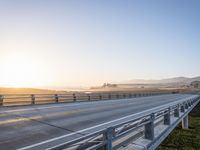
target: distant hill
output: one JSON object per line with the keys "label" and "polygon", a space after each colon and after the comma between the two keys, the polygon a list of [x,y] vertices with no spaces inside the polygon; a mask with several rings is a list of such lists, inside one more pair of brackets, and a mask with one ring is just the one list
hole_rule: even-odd
{"label": "distant hill", "polygon": [[189,84],[194,81],[200,81],[200,76],[192,78],[184,77],[180,77],[170,78],[158,80],[147,80],[139,79],[124,81],[117,84],[168,84],[172,83],[170,84],[176,83]]}

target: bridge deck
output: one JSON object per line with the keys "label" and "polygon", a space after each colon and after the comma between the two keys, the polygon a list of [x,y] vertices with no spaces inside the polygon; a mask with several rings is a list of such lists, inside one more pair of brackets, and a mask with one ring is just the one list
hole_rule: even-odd
{"label": "bridge deck", "polygon": [[[38,105],[33,106],[13,107],[4,107],[0,108],[0,148],[9,150],[10,149],[24,148],[25,149],[31,148],[32,149],[42,149],[47,148],[52,146],[81,136],[98,130],[109,126],[113,124],[119,123],[130,119],[132,114],[139,113],[142,111],[146,110],[185,98],[189,97],[192,95],[171,94],[166,95],[154,96],[128,99],[116,100],[85,102],[76,103],[60,104]],[[42,143],[42,141],[46,141]]]}

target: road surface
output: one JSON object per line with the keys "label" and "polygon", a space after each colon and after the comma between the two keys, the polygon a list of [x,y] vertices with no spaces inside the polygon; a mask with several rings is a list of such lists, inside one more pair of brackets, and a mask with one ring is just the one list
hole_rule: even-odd
{"label": "road surface", "polygon": [[161,95],[118,100],[106,100],[86,102],[68,103],[57,104],[37,105],[31,106],[9,107],[0,107],[0,149],[4,150],[21,149],[36,149],[34,150],[44,149],[73,139],[84,135],[107,127],[130,119],[133,114],[139,113],[142,111],[150,109],[172,102],[191,97],[191,95],[177,94],[170,94],[166,95]]}

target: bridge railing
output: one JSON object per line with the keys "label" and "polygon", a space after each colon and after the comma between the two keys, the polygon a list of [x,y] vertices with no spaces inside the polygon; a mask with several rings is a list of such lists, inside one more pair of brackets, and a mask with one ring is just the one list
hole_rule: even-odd
{"label": "bridge railing", "polygon": [[128,144],[135,139],[142,137],[147,140],[150,141],[148,145],[143,147],[145,149],[149,149],[149,147],[153,146],[154,142],[158,140],[155,134],[155,129],[157,125],[161,123],[166,126],[169,127],[172,125],[172,117],[176,118],[178,124],[182,116],[188,113],[196,106],[200,99],[200,96],[192,96],[188,99],[186,99],[175,102],[168,104],[149,110],[142,112],[143,113],[133,115],[130,120],[118,124],[90,134],[81,137],[77,139],[60,144],[50,148],[49,150],[73,149],[82,150],[89,149],[96,150],[101,149],[110,150],[114,150],[124,146]]}
{"label": "bridge railing", "polygon": [[4,106],[21,105],[41,104],[52,103],[74,102],[83,101],[87,101],[104,100],[119,99],[126,98],[130,98],[146,96],[160,95],[164,94],[168,94],[171,92],[156,92],[136,93],[120,92],[100,93],[87,93],[81,92],[83,93],[77,93],[57,94],[30,94],[12,95],[13,94],[7,95],[0,95],[0,106]]}

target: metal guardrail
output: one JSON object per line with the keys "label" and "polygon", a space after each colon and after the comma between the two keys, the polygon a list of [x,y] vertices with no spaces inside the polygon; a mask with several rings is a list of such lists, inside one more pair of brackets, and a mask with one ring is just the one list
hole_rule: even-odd
{"label": "metal guardrail", "polygon": [[[164,125],[169,127],[177,125],[182,117],[190,112],[193,108],[193,107],[197,105],[200,99],[200,96],[192,96],[188,99],[181,100],[161,106],[155,108],[150,110],[145,111],[139,114],[135,114],[134,119],[109,127],[109,128],[98,131],[68,142],[57,145],[48,150],[59,150],[63,149],[76,150],[114,150],[119,148],[129,143],[135,138],[139,138],[136,136],[142,135],[145,140],[151,141],[146,148],[144,145],[144,149],[155,149],[155,142],[161,142],[155,138],[155,130],[156,126],[159,122],[163,122]],[[172,124],[172,117],[177,118],[176,122]],[[166,130],[168,129],[170,128],[166,128]],[[150,148],[153,147],[154,145],[154,148]]]}
{"label": "metal guardrail", "polygon": [[105,100],[117,99],[130,98],[146,96],[160,95],[165,94],[169,94],[169,92],[159,92],[133,93],[123,92],[125,93],[120,92],[118,93],[115,92],[111,93],[79,93],[59,94],[33,94],[13,95],[0,95],[0,106],[4,106],[21,105],[42,104],[49,103],[54,103],[71,102],[86,101]]}

